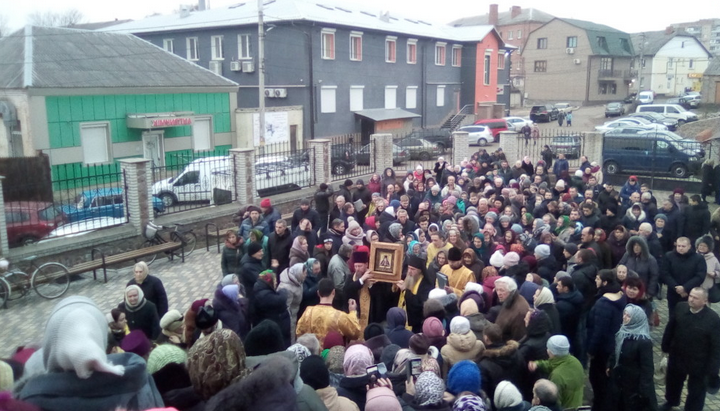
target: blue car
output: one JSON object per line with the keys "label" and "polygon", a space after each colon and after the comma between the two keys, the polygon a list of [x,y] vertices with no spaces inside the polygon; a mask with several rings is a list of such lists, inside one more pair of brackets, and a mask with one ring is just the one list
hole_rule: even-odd
{"label": "blue car", "polygon": [[[67,215],[70,222],[74,222],[93,218],[104,217],[109,217],[120,218],[125,216],[124,204],[125,196],[122,188],[102,188],[84,191],[79,195],[75,205],[64,205],[60,208]],[[165,206],[159,198],[153,196],[152,201],[153,209],[156,214],[165,211]]]}

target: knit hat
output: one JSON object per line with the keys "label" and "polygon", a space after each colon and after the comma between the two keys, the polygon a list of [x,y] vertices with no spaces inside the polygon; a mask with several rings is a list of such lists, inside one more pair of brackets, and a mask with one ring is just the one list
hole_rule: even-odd
{"label": "knit hat", "polygon": [[463,360],[453,365],[447,376],[447,390],[451,393],[455,395],[459,394],[460,392],[467,391],[477,394],[480,392],[481,386],[481,375],[478,366],[473,362],[469,360]]}
{"label": "knit hat", "polygon": [[498,268],[498,269],[502,267],[504,263],[504,258],[503,254],[499,251],[495,251],[490,258],[490,263],[493,267]]}
{"label": "knit hat", "polygon": [[271,200],[268,198],[264,198],[266,199],[262,199],[260,203],[260,206],[264,208],[268,208],[271,207]]}
{"label": "knit hat", "polygon": [[266,319],[256,326],[248,333],[244,342],[245,349],[247,356],[255,356],[268,355],[285,349],[283,341],[282,332],[279,326],[274,321]]}
{"label": "knit hat", "polygon": [[535,247],[534,252],[537,255],[541,258],[545,258],[549,257],[550,253],[550,249],[549,245],[545,244],[540,244]]}
{"label": "knit hat", "polygon": [[558,356],[564,356],[569,354],[570,345],[568,339],[563,335],[556,335],[549,338],[547,342],[547,348],[553,355]]}
{"label": "knit hat", "polygon": [[349,217],[348,220],[349,220],[348,225],[346,232],[352,231],[352,230],[357,228],[361,228],[360,224],[355,220],[353,219],[351,220],[349,219],[353,217]]}
{"label": "knit hat", "polygon": [[331,348],[335,346],[344,346],[344,341],[343,336],[339,332],[334,330],[329,330],[323,341],[323,349],[327,349]]}
{"label": "knit hat", "polygon": [[401,204],[399,200],[392,200],[390,203],[390,207],[392,207],[396,210],[400,208]]}
{"label": "knit hat", "polygon": [[396,344],[391,344],[383,348],[380,358],[380,361],[384,363],[389,371],[392,369],[394,364],[394,360],[398,352],[402,348]]}
{"label": "knit hat", "polygon": [[374,337],[385,334],[384,333],[383,326],[377,323],[371,323],[365,328],[364,333],[364,340],[368,340]]}
{"label": "knit hat", "polygon": [[503,215],[499,217],[499,222],[509,222],[511,221],[511,217],[506,215]]}
{"label": "knit hat", "polygon": [[565,271],[558,271],[555,276],[558,279],[565,277],[571,278],[571,275]]}
{"label": "knit hat", "polygon": [[397,398],[391,389],[384,387],[376,387],[370,389],[367,393],[365,407],[365,411],[402,411],[402,408]]}
{"label": "knit hat", "polygon": [[141,357],[145,357],[149,353],[151,348],[151,344],[148,338],[142,330],[138,329],[132,331],[123,338],[120,346],[124,352],[131,352]]}
{"label": "knit hat", "polygon": [[515,252],[509,252],[504,256],[503,261],[503,265],[507,267],[511,267],[516,266],[519,262],[520,258],[518,254]]}
{"label": "knit hat", "polygon": [[655,222],[658,219],[662,219],[666,224],[668,221],[668,219],[666,215],[662,213],[657,213],[654,219]]}
{"label": "knit hat", "polygon": [[393,223],[388,227],[388,231],[393,238],[397,240],[399,240],[402,233],[402,225],[399,223]]}
{"label": "knit hat", "polygon": [[178,330],[182,327],[183,323],[183,315],[179,311],[175,310],[170,310],[164,315],[160,321],[160,327],[164,330],[174,332]]}
{"label": "knit hat", "polygon": [[569,254],[574,255],[576,254],[578,250],[578,246],[576,244],[572,243],[567,243],[564,248],[564,251],[567,251]]}
{"label": "knit hat", "polygon": [[419,406],[427,406],[441,404],[443,399],[443,395],[445,390],[445,385],[442,379],[432,372],[425,371],[419,375],[415,383],[415,394],[414,399]]}
{"label": "knit hat", "polygon": [[236,274],[227,274],[229,275],[225,275],[221,281],[221,286],[225,286],[230,285],[232,284],[234,280],[237,276]]}
{"label": "knit hat", "polygon": [[162,344],[153,349],[150,354],[147,361],[147,367],[148,373],[153,374],[161,369],[170,363],[183,364],[187,363],[187,355],[184,350],[172,344]]}
{"label": "knit hat", "polygon": [[450,248],[447,254],[447,257],[449,261],[458,261],[462,260],[462,252],[459,248],[455,247],[451,247],[453,248]]}
{"label": "knit hat", "polygon": [[430,346],[430,344],[426,336],[422,334],[414,334],[410,337],[408,345],[411,352],[417,355],[423,355],[427,354]]}
{"label": "knit hat", "polygon": [[346,350],[344,346],[336,346],[331,348],[330,348],[325,356],[325,363],[327,366],[329,371],[338,374],[343,374],[343,363]]}
{"label": "knit hat", "polygon": [[262,250],[262,246],[260,243],[254,242],[250,242],[250,244],[248,246],[248,255],[252,256]]}
{"label": "knit hat", "polygon": [[430,317],[425,319],[422,326],[422,330],[423,334],[430,338],[439,337],[443,336],[445,331],[444,327],[442,323],[438,318],[434,317]]}
{"label": "knit hat", "polygon": [[500,381],[496,387],[494,397],[494,404],[499,409],[514,407],[522,403],[522,396],[517,387],[508,381]]}
{"label": "knit hat", "polygon": [[217,314],[215,310],[212,306],[202,306],[199,310],[195,319],[195,326],[201,330],[205,330],[211,328],[217,324],[218,318]]}
{"label": "knit hat", "polygon": [[494,211],[490,211],[486,213],[485,217],[486,221],[488,218],[492,218],[495,221],[499,220],[498,219],[497,213],[493,212]]}
{"label": "knit hat", "polygon": [[450,326],[451,333],[458,334],[465,334],[470,332],[470,324],[468,319],[462,316],[457,316],[452,319]]}
{"label": "knit hat", "polygon": [[523,229],[522,226],[516,223],[511,226],[511,231],[512,231],[519,235],[523,233]]}
{"label": "knit hat", "polygon": [[298,343],[296,343],[292,345],[285,351],[293,352],[296,356],[298,360],[298,363],[302,364],[303,361],[308,357],[312,355],[307,347]]}
{"label": "knit hat", "polygon": [[441,298],[446,295],[447,295],[447,292],[443,289],[439,288],[435,288],[431,290],[430,291],[428,295],[428,299],[437,299]]}
{"label": "knit hat", "polygon": [[470,395],[466,394],[455,400],[452,409],[454,411],[486,411],[485,403],[482,398],[474,394]]}
{"label": "knit hat", "polygon": [[308,385],[315,390],[316,390],[328,387],[330,383],[329,372],[322,357],[315,355],[311,355],[304,359],[300,365],[300,376],[304,383]]}

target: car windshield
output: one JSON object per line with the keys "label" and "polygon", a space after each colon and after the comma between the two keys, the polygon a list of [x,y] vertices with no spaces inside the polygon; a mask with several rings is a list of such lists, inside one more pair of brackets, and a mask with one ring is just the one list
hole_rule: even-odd
{"label": "car windshield", "polygon": [[59,216],[59,212],[57,208],[54,206],[50,206],[42,210],[38,211],[38,215],[41,220],[50,221],[54,220]]}
{"label": "car windshield", "polygon": [[619,103],[609,103],[607,107],[610,108],[620,108],[621,106],[621,104]]}

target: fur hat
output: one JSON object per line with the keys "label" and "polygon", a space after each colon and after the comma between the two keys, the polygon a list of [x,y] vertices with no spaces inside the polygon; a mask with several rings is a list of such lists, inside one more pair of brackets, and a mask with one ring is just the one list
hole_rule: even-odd
{"label": "fur hat", "polygon": [[704,243],[708,248],[710,252],[712,252],[714,248],[714,243],[713,238],[709,235],[704,235],[696,240],[695,245],[696,251],[699,245]]}
{"label": "fur hat", "polygon": [[429,300],[442,298],[443,296],[447,295],[447,292],[443,289],[437,288],[433,288],[435,289],[430,290],[428,297]]}
{"label": "fur hat", "polygon": [[248,333],[244,342],[245,351],[247,356],[257,356],[266,355],[281,351],[285,349],[281,330],[277,324],[270,320],[266,319],[261,322]]}
{"label": "fur hat", "polygon": [[363,263],[367,264],[369,261],[369,254],[365,252],[361,251],[354,251],[352,254],[353,261],[356,263]]}
{"label": "fur hat", "polygon": [[195,325],[198,329],[203,330],[208,329],[214,326],[217,322],[218,318],[217,314],[215,310],[212,306],[202,306],[198,311],[195,320]]}
{"label": "fur hat", "polygon": [[426,266],[425,262],[426,261],[421,258],[415,255],[410,255],[407,260],[408,266],[416,268],[422,270],[424,270]]}

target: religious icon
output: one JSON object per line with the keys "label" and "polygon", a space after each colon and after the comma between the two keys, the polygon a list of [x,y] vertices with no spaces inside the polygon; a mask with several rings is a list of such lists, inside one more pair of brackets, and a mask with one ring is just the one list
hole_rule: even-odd
{"label": "religious icon", "polygon": [[398,244],[379,242],[374,242],[371,244],[370,269],[371,273],[374,275],[373,279],[377,281],[390,282],[395,282],[401,279],[402,275],[402,265],[404,248],[402,244]]}

